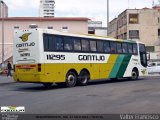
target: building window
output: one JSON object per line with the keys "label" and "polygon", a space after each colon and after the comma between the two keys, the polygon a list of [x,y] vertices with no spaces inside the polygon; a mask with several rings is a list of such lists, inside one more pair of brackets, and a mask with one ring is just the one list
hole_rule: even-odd
{"label": "building window", "polygon": [[138,24],[138,14],[129,14],[129,24]]}
{"label": "building window", "polygon": [[62,29],[63,32],[68,32],[68,26],[63,26]]}
{"label": "building window", "polygon": [[28,26],[30,27],[28,28],[33,29],[38,28],[38,25],[34,24],[32,24]]}
{"label": "building window", "polygon": [[129,39],[139,39],[139,30],[130,30],[129,33]]}
{"label": "building window", "polygon": [[146,46],[146,51],[149,52],[155,52],[155,47],[153,46]]}
{"label": "building window", "polygon": [[53,29],[53,26],[48,26],[48,29]]}
{"label": "building window", "polygon": [[14,26],[14,29],[19,29],[19,26]]}
{"label": "building window", "polygon": [[62,28],[63,30],[67,30],[69,28],[67,26],[63,26]]}

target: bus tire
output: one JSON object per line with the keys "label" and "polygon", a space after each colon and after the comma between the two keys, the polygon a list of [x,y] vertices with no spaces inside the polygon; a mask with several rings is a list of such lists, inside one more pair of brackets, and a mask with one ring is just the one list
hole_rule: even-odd
{"label": "bus tire", "polygon": [[66,76],[66,83],[65,81],[66,87],[74,87],[76,85],[77,79],[77,74],[76,76],[75,72],[69,71]]}
{"label": "bus tire", "polygon": [[43,83],[44,87],[47,88],[51,88],[53,83]]}
{"label": "bus tire", "polygon": [[139,76],[138,71],[139,70],[133,69],[131,75],[131,79],[133,80],[137,80]]}
{"label": "bus tire", "polygon": [[88,72],[86,71],[81,71],[77,82],[78,84],[78,85],[82,86],[86,86],[87,85],[90,78],[90,76]]}

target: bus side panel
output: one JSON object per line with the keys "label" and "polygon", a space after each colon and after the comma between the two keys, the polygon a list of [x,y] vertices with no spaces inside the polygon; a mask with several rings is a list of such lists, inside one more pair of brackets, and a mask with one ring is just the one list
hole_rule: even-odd
{"label": "bus side panel", "polygon": [[44,78],[40,81],[43,82],[64,82],[65,81],[64,70],[64,64],[60,64],[56,63],[58,64],[53,63],[47,64],[49,63],[45,64],[44,65],[45,69],[45,73]]}
{"label": "bus side panel", "polygon": [[116,76],[117,78],[121,78],[124,77],[124,73],[125,73],[128,66],[131,61],[130,62],[131,58],[132,55],[120,55],[122,58],[123,56],[123,58],[118,69],[117,75]]}
{"label": "bus side panel", "polygon": [[108,61],[105,63],[100,64],[100,79],[104,79],[109,78],[109,76],[114,66],[117,59],[118,55],[110,55]]}

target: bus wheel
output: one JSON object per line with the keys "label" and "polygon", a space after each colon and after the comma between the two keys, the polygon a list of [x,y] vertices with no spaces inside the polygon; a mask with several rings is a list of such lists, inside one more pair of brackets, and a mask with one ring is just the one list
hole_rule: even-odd
{"label": "bus wheel", "polygon": [[131,75],[131,79],[133,80],[137,80],[139,76],[138,73],[139,72],[135,69],[133,69]]}
{"label": "bus wheel", "polygon": [[43,83],[44,87],[49,88],[51,88],[53,83]]}
{"label": "bus wheel", "polygon": [[67,73],[66,78],[66,86],[69,87],[74,87],[76,83],[77,79],[77,77],[75,73],[71,71]]}
{"label": "bus wheel", "polygon": [[79,85],[83,86],[87,85],[90,78],[90,76],[87,71],[81,71],[79,77],[78,82],[77,80],[78,84]]}

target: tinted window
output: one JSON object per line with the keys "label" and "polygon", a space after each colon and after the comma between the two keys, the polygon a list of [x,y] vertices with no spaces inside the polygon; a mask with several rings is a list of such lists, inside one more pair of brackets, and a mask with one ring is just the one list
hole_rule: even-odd
{"label": "tinted window", "polygon": [[109,53],[111,50],[110,51],[110,46],[109,42],[106,41],[102,44],[104,44],[104,51],[105,53]]}
{"label": "tinted window", "polygon": [[93,51],[97,51],[96,42],[97,41],[94,41],[90,40],[90,50]]}
{"label": "tinted window", "polygon": [[134,54],[138,54],[138,51],[137,44],[133,44],[133,52]]}
{"label": "tinted window", "polygon": [[56,36],[55,39],[55,49],[58,50],[63,50],[63,41],[62,37],[60,37]]}
{"label": "tinted window", "polygon": [[122,49],[123,53],[128,53],[128,44],[126,43],[122,43]]}
{"label": "tinted window", "polygon": [[54,49],[54,40],[52,35],[44,35],[44,40],[43,38],[44,44],[44,51],[53,51]]}
{"label": "tinted window", "polygon": [[82,51],[89,51],[89,41],[87,40],[81,40],[82,44]]}
{"label": "tinted window", "polygon": [[80,39],[74,38],[73,37],[74,43],[74,50],[77,51],[81,51],[81,43]]}
{"label": "tinted window", "polygon": [[73,50],[73,47],[72,42],[73,42],[71,38],[69,37],[64,37],[64,50],[69,50],[67,51]]}
{"label": "tinted window", "polygon": [[117,43],[117,51],[118,53],[122,53],[122,44],[121,43]]}
{"label": "tinted window", "polygon": [[116,53],[117,52],[116,48],[117,48],[116,42],[110,42],[111,52],[112,53]]}
{"label": "tinted window", "polygon": [[49,50],[54,50],[54,41],[53,36],[49,36],[48,40],[49,38]]}
{"label": "tinted window", "polygon": [[145,52],[146,50],[145,51],[145,46],[141,44],[140,45],[140,49],[139,47],[140,51],[141,52]]}
{"label": "tinted window", "polygon": [[128,51],[129,53],[133,53],[133,49],[132,44],[128,44]]}
{"label": "tinted window", "polygon": [[97,41],[97,51],[99,52],[103,52],[103,42],[101,41]]}
{"label": "tinted window", "polygon": [[49,49],[49,42],[47,34],[46,36],[45,34],[43,39],[44,45],[44,51],[48,51]]}

